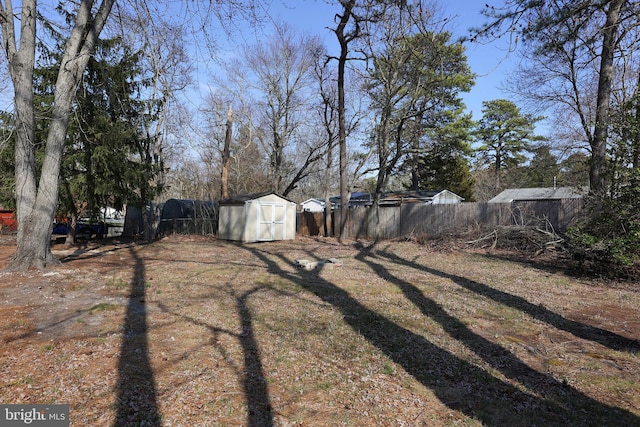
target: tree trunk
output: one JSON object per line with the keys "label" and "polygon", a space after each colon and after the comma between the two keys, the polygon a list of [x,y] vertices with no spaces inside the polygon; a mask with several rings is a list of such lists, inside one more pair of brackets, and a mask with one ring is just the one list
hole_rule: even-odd
{"label": "tree trunk", "polygon": [[640,169],[640,129],[636,128],[640,125],[640,73],[639,71],[634,95],[632,101],[635,106],[635,117],[636,129],[631,133],[632,153],[632,168],[636,170]]}
{"label": "tree trunk", "polygon": [[[37,192],[36,183],[36,164],[34,147],[36,143],[35,137],[34,98],[32,86],[35,59],[36,19],[35,0],[22,2],[22,8],[19,51],[16,44],[15,35],[14,20],[4,18],[2,22],[3,41],[8,61],[10,77],[13,83],[16,127],[16,142],[14,155],[16,175],[16,215],[18,223],[17,242],[23,241],[28,215],[34,207]],[[0,2],[1,17],[15,16],[9,1],[5,11]]]}
{"label": "tree trunk", "polygon": [[494,173],[495,187],[496,194],[500,193],[501,189],[501,178],[502,158],[500,149],[496,149],[496,156]]}
{"label": "tree trunk", "polygon": [[603,37],[599,75],[595,123],[594,136],[591,148],[590,177],[590,192],[597,196],[603,196],[606,190],[606,180],[605,175],[606,165],[606,148],[609,122],[611,89],[613,77],[613,64],[616,45],[616,37],[619,24],[619,16],[624,0],[612,0],[609,5],[606,22],[602,31]]}
{"label": "tree trunk", "polygon": [[[56,83],[53,109],[45,149],[43,165],[37,189],[35,185],[35,162],[31,163],[35,157],[32,78],[35,61],[35,22],[36,0],[23,1],[20,51],[15,51],[15,41],[7,20],[2,21],[3,35],[14,88],[16,108],[16,127],[23,130],[16,144],[16,201],[19,225],[16,253],[8,265],[8,270],[42,269],[57,262],[50,249],[54,215],[58,200],[58,183],[65,138],[72,102],[79,81],[115,0],[104,0],[95,16],[90,16],[94,0],[83,0],[79,5],[76,21],[66,46]],[[6,12],[13,16],[9,8]]]}
{"label": "tree trunk", "polygon": [[75,212],[71,214],[70,220],[67,224],[68,227],[66,239],[65,240],[65,244],[69,246],[75,245],[76,241],[76,234],[78,218],[77,214]]}
{"label": "tree trunk", "polygon": [[329,193],[330,189],[331,171],[333,167],[333,149],[332,136],[330,136],[329,141],[329,146],[327,152],[327,167],[325,171],[324,180],[324,199],[325,203],[324,212],[323,224],[325,237],[333,237],[333,225],[331,221],[332,206]]}
{"label": "tree trunk", "polygon": [[337,81],[338,99],[338,117],[339,127],[338,131],[339,147],[340,190],[341,201],[340,210],[339,232],[338,239],[342,242],[345,237],[346,228],[348,217],[348,209],[350,197],[348,186],[347,153],[346,131],[345,90],[345,71],[348,54],[348,39],[345,35],[345,28],[352,15],[352,10],[355,5],[355,0],[351,0],[347,2],[342,2],[343,9],[343,13],[340,17],[340,21],[335,31],[340,45],[340,55],[338,59],[338,77]]}
{"label": "tree trunk", "polygon": [[225,199],[229,197],[228,186],[228,173],[230,157],[230,148],[232,136],[232,126],[233,118],[232,108],[230,107],[228,112],[224,145],[222,156],[221,188],[221,198]]}
{"label": "tree trunk", "polygon": [[[15,38],[12,20],[4,20],[2,26],[10,74],[14,88],[14,97],[16,116],[16,146],[15,150],[16,190],[16,213],[18,221],[17,243],[18,250],[10,262],[9,269],[25,269],[31,266],[42,268],[51,258],[49,237],[52,230],[52,216],[48,221],[33,216],[31,212],[38,211],[37,199],[35,150],[36,142],[35,136],[34,99],[32,84],[35,59],[36,15],[36,5],[34,0],[24,2],[21,18],[20,47],[16,50]],[[8,16],[14,16],[9,2]]]}

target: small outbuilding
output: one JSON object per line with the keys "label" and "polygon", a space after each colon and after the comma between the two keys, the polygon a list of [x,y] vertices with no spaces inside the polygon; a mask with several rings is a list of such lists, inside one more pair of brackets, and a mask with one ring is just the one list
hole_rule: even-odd
{"label": "small outbuilding", "polygon": [[573,187],[551,187],[547,188],[528,188],[508,189],[504,190],[493,198],[488,201],[488,203],[506,203],[532,201],[575,199],[582,199],[583,195],[581,191]]}
{"label": "small outbuilding", "polygon": [[217,221],[217,207],[214,201],[191,200],[185,199],[169,199],[162,205],[160,222],[158,228],[158,234],[165,234],[174,233],[183,234],[215,234]]}
{"label": "small outbuilding", "polygon": [[583,195],[584,190],[571,187],[550,187],[548,188],[529,188],[504,190],[488,202],[488,206],[495,204],[502,204],[508,207],[508,211],[513,224],[520,225],[534,224],[538,228],[551,226],[554,231],[563,232],[570,226],[584,208]]}
{"label": "small outbuilding", "polygon": [[296,203],[272,192],[242,194],[219,201],[219,208],[218,238],[226,240],[249,242],[284,240],[295,240],[296,224]]}

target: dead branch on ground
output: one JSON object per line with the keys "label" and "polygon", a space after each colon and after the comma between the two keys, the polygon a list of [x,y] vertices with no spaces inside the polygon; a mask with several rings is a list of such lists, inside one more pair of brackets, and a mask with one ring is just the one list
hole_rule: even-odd
{"label": "dead branch on ground", "polygon": [[481,248],[516,250],[533,253],[535,257],[546,251],[560,249],[564,239],[554,231],[546,230],[537,226],[516,225],[510,226],[498,226],[490,232],[476,239],[466,242],[466,244]]}

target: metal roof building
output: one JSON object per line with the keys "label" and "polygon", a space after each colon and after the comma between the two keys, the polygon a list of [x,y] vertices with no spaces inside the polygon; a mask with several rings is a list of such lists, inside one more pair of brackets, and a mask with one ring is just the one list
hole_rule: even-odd
{"label": "metal roof building", "polygon": [[493,198],[488,201],[488,203],[508,203],[520,201],[555,200],[570,199],[579,199],[583,197],[583,193],[580,190],[573,187],[560,187],[552,188],[533,188],[511,189],[506,189]]}

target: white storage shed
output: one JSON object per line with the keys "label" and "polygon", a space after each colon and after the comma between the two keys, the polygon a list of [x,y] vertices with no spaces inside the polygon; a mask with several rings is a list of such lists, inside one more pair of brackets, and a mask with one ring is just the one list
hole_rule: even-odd
{"label": "white storage shed", "polygon": [[249,242],[284,240],[295,240],[296,224],[296,212],[297,204],[272,192],[261,193],[243,194],[219,201],[219,213],[218,238],[226,240]]}

